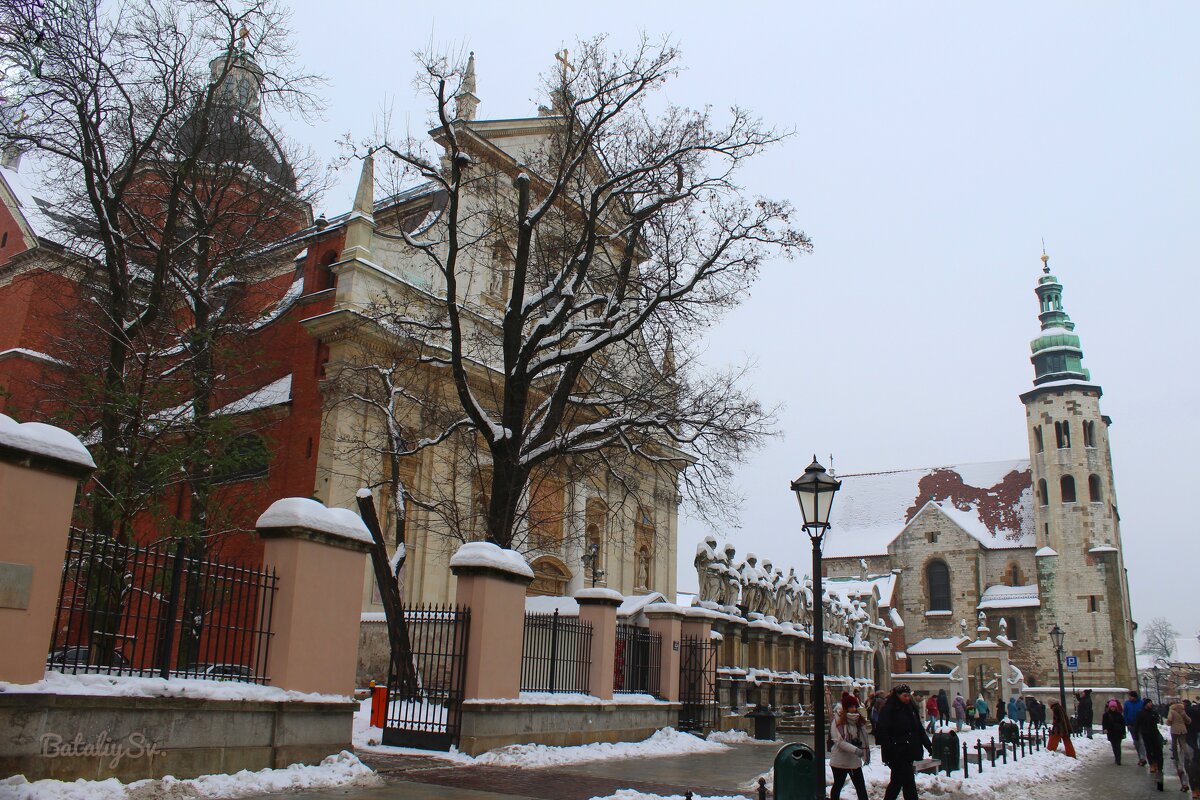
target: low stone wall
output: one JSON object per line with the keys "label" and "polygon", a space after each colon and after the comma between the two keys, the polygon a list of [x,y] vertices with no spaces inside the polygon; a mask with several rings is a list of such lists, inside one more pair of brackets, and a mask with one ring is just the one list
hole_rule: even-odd
{"label": "low stone wall", "polygon": [[373,680],[380,684],[387,683],[390,663],[390,648],[386,624],[382,621],[364,620],[360,622],[359,633],[358,657],[356,675],[356,687],[365,688]]}
{"label": "low stone wall", "polygon": [[676,727],[681,706],[677,703],[632,704],[602,702],[553,705],[507,702],[469,701],[463,706],[462,729],[459,750],[470,755],[476,755],[508,744],[542,744],[552,746],[573,746],[598,742],[641,741],[663,727]]}
{"label": "low stone wall", "polygon": [[125,782],[168,775],[185,778],[208,774],[283,767],[295,763],[316,764],[329,755],[351,747],[354,703],[335,703],[231,701],[179,698],[150,698],[0,693],[0,777],[22,774],[30,781],[49,778],[64,780],[117,778]]}

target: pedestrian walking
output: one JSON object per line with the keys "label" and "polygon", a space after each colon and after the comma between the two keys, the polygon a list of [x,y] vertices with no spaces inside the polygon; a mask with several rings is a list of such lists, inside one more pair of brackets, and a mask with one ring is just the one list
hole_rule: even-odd
{"label": "pedestrian walking", "polygon": [[1038,731],[1042,730],[1046,724],[1046,705],[1034,697],[1031,696],[1027,702],[1031,729]]}
{"label": "pedestrian walking", "polygon": [[1092,698],[1092,693],[1090,689],[1085,689],[1077,697],[1077,718],[1081,731],[1085,733],[1089,739],[1093,738],[1093,733],[1092,728],[1094,716],[1094,712]]}
{"label": "pedestrian walking", "polygon": [[1138,758],[1138,765],[1144,767],[1147,763],[1143,746],[1137,727],[1137,715],[1142,710],[1143,702],[1136,691],[1130,690],[1123,707],[1123,713],[1126,725],[1133,739]]}
{"label": "pedestrian walking", "polygon": [[975,702],[977,724],[980,729],[984,728],[987,724],[988,713],[989,705],[981,693]]}
{"label": "pedestrian walking", "polygon": [[1152,700],[1146,697],[1136,716],[1135,725],[1142,743],[1144,760],[1149,763],[1149,773],[1157,776],[1156,783],[1161,791],[1163,786],[1163,759],[1164,741],[1160,730],[1161,718]]}
{"label": "pedestrian walking", "polygon": [[961,693],[956,693],[953,703],[953,708],[956,724],[956,729],[961,732],[967,715],[967,704]]}
{"label": "pedestrian walking", "polygon": [[918,712],[907,684],[899,684],[893,689],[880,714],[876,735],[881,747],[882,761],[890,767],[891,777],[884,795],[884,800],[895,800],[903,792],[904,800],[918,800],[913,762],[922,758],[925,751],[932,751],[932,744],[920,721]]}
{"label": "pedestrian walking", "polygon": [[1169,728],[1171,737],[1171,754],[1181,785],[1181,791],[1189,791],[1189,781],[1188,772],[1193,755],[1188,742],[1188,727],[1191,721],[1182,703],[1177,702],[1170,705],[1166,722]]}
{"label": "pedestrian walking", "polygon": [[1113,751],[1115,765],[1121,765],[1121,747],[1126,734],[1126,726],[1120,705],[1117,700],[1111,698],[1108,702],[1101,721],[1102,730],[1109,740]]}
{"label": "pedestrian walking", "polygon": [[1064,753],[1071,758],[1077,758],[1070,736],[1071,730],[1069,718],[1061,703],[1055,701],[1050,704],[1050,734],[1048,744],[1048,750],[1055,751],[1061,741],[1064,747]]}
{"label": "pedestrian walking", "polygon": [[997,699],[996,714],[996,720],[997,724],[1001,723],[1006,717],[1006,708],[1005,701],[1001,698]]}
{"label": "pedestrian walking", "polygon": [[1019,730],[1023,730],[1025,724],[1027,712],[1027,707],[1023,698],[1018,695],[1014,695],[1010,699],[1008,706],[1008,717],[1017,725]]}
{"label": "pedestrian walking", "polygon": [[1188,772],[1189,782],[1193,798],[1200,800],[1200,704],[1195,704],[1185,701],[1185,711],[1190,719],[1187,728],[1187,741],[1192,757],[1186,768]]}
{"label": "pedestrian walking", "polygon": [[935,729],[939,714],[937,697],[931,694],[926,701],[924,705],[927,719],[927,730],[932,733]]}
{"label": "pedestrian walking", "polygon": [[939,719],[940,724],[948,724],[950,717],[950,702],[945,689],[941,689],[938,693],[937,698],[937,703]]}
{"label": "pedestrian walking", "polygon": [[862,767],[870,762],[870,747],[867,737],[869,727],[860,712],[860,705],[857,697],[843,692],[841,705],[830,727],[830,738],[833,743],[829,761],[833,774],[833,783],[830,800],[840,800],[841,791],[848,777],[856,790],[858,800],[869,800]]}

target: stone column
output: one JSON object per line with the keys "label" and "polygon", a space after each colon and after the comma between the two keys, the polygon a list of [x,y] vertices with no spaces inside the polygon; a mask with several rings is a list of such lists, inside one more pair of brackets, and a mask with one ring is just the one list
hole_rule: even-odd
{"label": "stone column", "polygon": [[0,602],[0,680],[19,684],[34,683],[43,678],[47,656],[50,650],[70,524],[79,483],[96,468],[89,453],[79,440],[62,429],[38,423],[19,424],[5,415],[0,416]]}
{"label": "stone column", "polygon": [[461,546],[450,561],[451,571],[457,578],[456,602],[471,611],[465,681],[465,699],[513,699],[519,697],[525,612],[525,591],[533,579],[533,572],[520,554],[488,542],[472,542]]}
{"label": "stone column", "polygon": [[329,508],[310,498],[284,498],[273,503],[257,520],[258,535],[264,539],[264,567],[277,571],[278,585],[271,616],[272,637],[266,666],[270,685],[296,691],[351,696],[355,687],[362,584],[366,555],[371,546],[372,537],[357,514],[346,509]]}
{"label": "stone column", "polygon": [[580,590],[573,595],[579,605],[579,620],[592,624],[591,662],[589,673],[589,693],[602,700],[611,700],[613,695],[615,655],[616,610],[624,599],[620,593],[611,589],[596,588]]}
{"label": "stone column", "polygon": [[643,613],[648,619],[650,632],[658,634],[661,638],[660,663],[660,692],[662,700],[678,702],[680,694],[680,683],[679,679],[681,647],[680,640],[684,615],[679,607],[667,604],[650,604],[643,609]]}

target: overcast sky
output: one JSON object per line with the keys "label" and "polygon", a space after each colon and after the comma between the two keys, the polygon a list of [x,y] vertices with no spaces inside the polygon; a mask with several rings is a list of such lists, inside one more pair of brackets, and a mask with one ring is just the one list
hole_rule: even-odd
{"label": "overcast sky", "polygon": [[[1037,333],[1035,286],[1043,236],[1093,377],[1105,390],[1101,408],[1114,419],[1111,438],[1135,620],[1165,616],[1185,635],[1200,628],[1195,599],[1200,563],[1191,499],[1197,497],[1198,407],[1195,246],[1200,178],[1199,5],[1192,3],[803,3],[799,4],[664,2],[431,4],[295,2],[299,61],[327,78],[325,118],[288,128],[323,158],[335,157],[338,136],[366,137],[387,105],[400,125],[425,126],[427,110],[412,91],[413,51],[428,46],[476,51],[481,119],[534,115],[540,76],[572,39],[607,33],[616,47],[633,42],[640,31],[676,38],[687,70],[663,91],[669,100],[686,106],[745,106],[797,134],[742,175],[749,192],[792,201],[816,251],[799,261],[768,264],[747,302],[724,321],[707,344],[704,358],[714,364],[750,357],[757,362],[753,386],[765,403],[784,403],[780,437],[741,470],[742,528],[716,532],[784,567],[807,569],[807,546],[789,484],[816,453],[845,473],[1028,457],[1020,393],[1033,385],[1028,343]],[[696,588],[690,557],[706,526],[686,519],[680,526],[680,590]],[[330,191],[320,212],[348,210],[353,180]]]}

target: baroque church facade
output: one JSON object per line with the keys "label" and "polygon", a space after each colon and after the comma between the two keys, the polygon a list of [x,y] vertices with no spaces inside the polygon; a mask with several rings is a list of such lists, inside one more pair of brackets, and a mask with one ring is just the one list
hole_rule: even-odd
{"label": "baroque church facade", "polygon": [[[826,546],[824,571],[832,587],[875,584],[892,629],[893,672],[906,674],[951,673],[970,694],[999,692],[1002,696],[1031,687],[1057,686],[1057,658],[1049,633],[1055,625],[1065,632],[1064,653],[1079,657],[1074,686],[1116,691],[1137,686],[1133,623],[1123,552],[1109,435],[1112,420],[1100,410],[1101,389],[1083,366],[1081,342],[1063,305],[1063,288],[1043,255],[1043,272],[1036,285],[1041,331],[1031,344],[1034,382],[1020,397],[1026,413],[1029,457],[1013,461],[843,475]],[[965,655],[984,645],[1005,656],[987,665],[972,660],[971,675],[962,675]]]}

